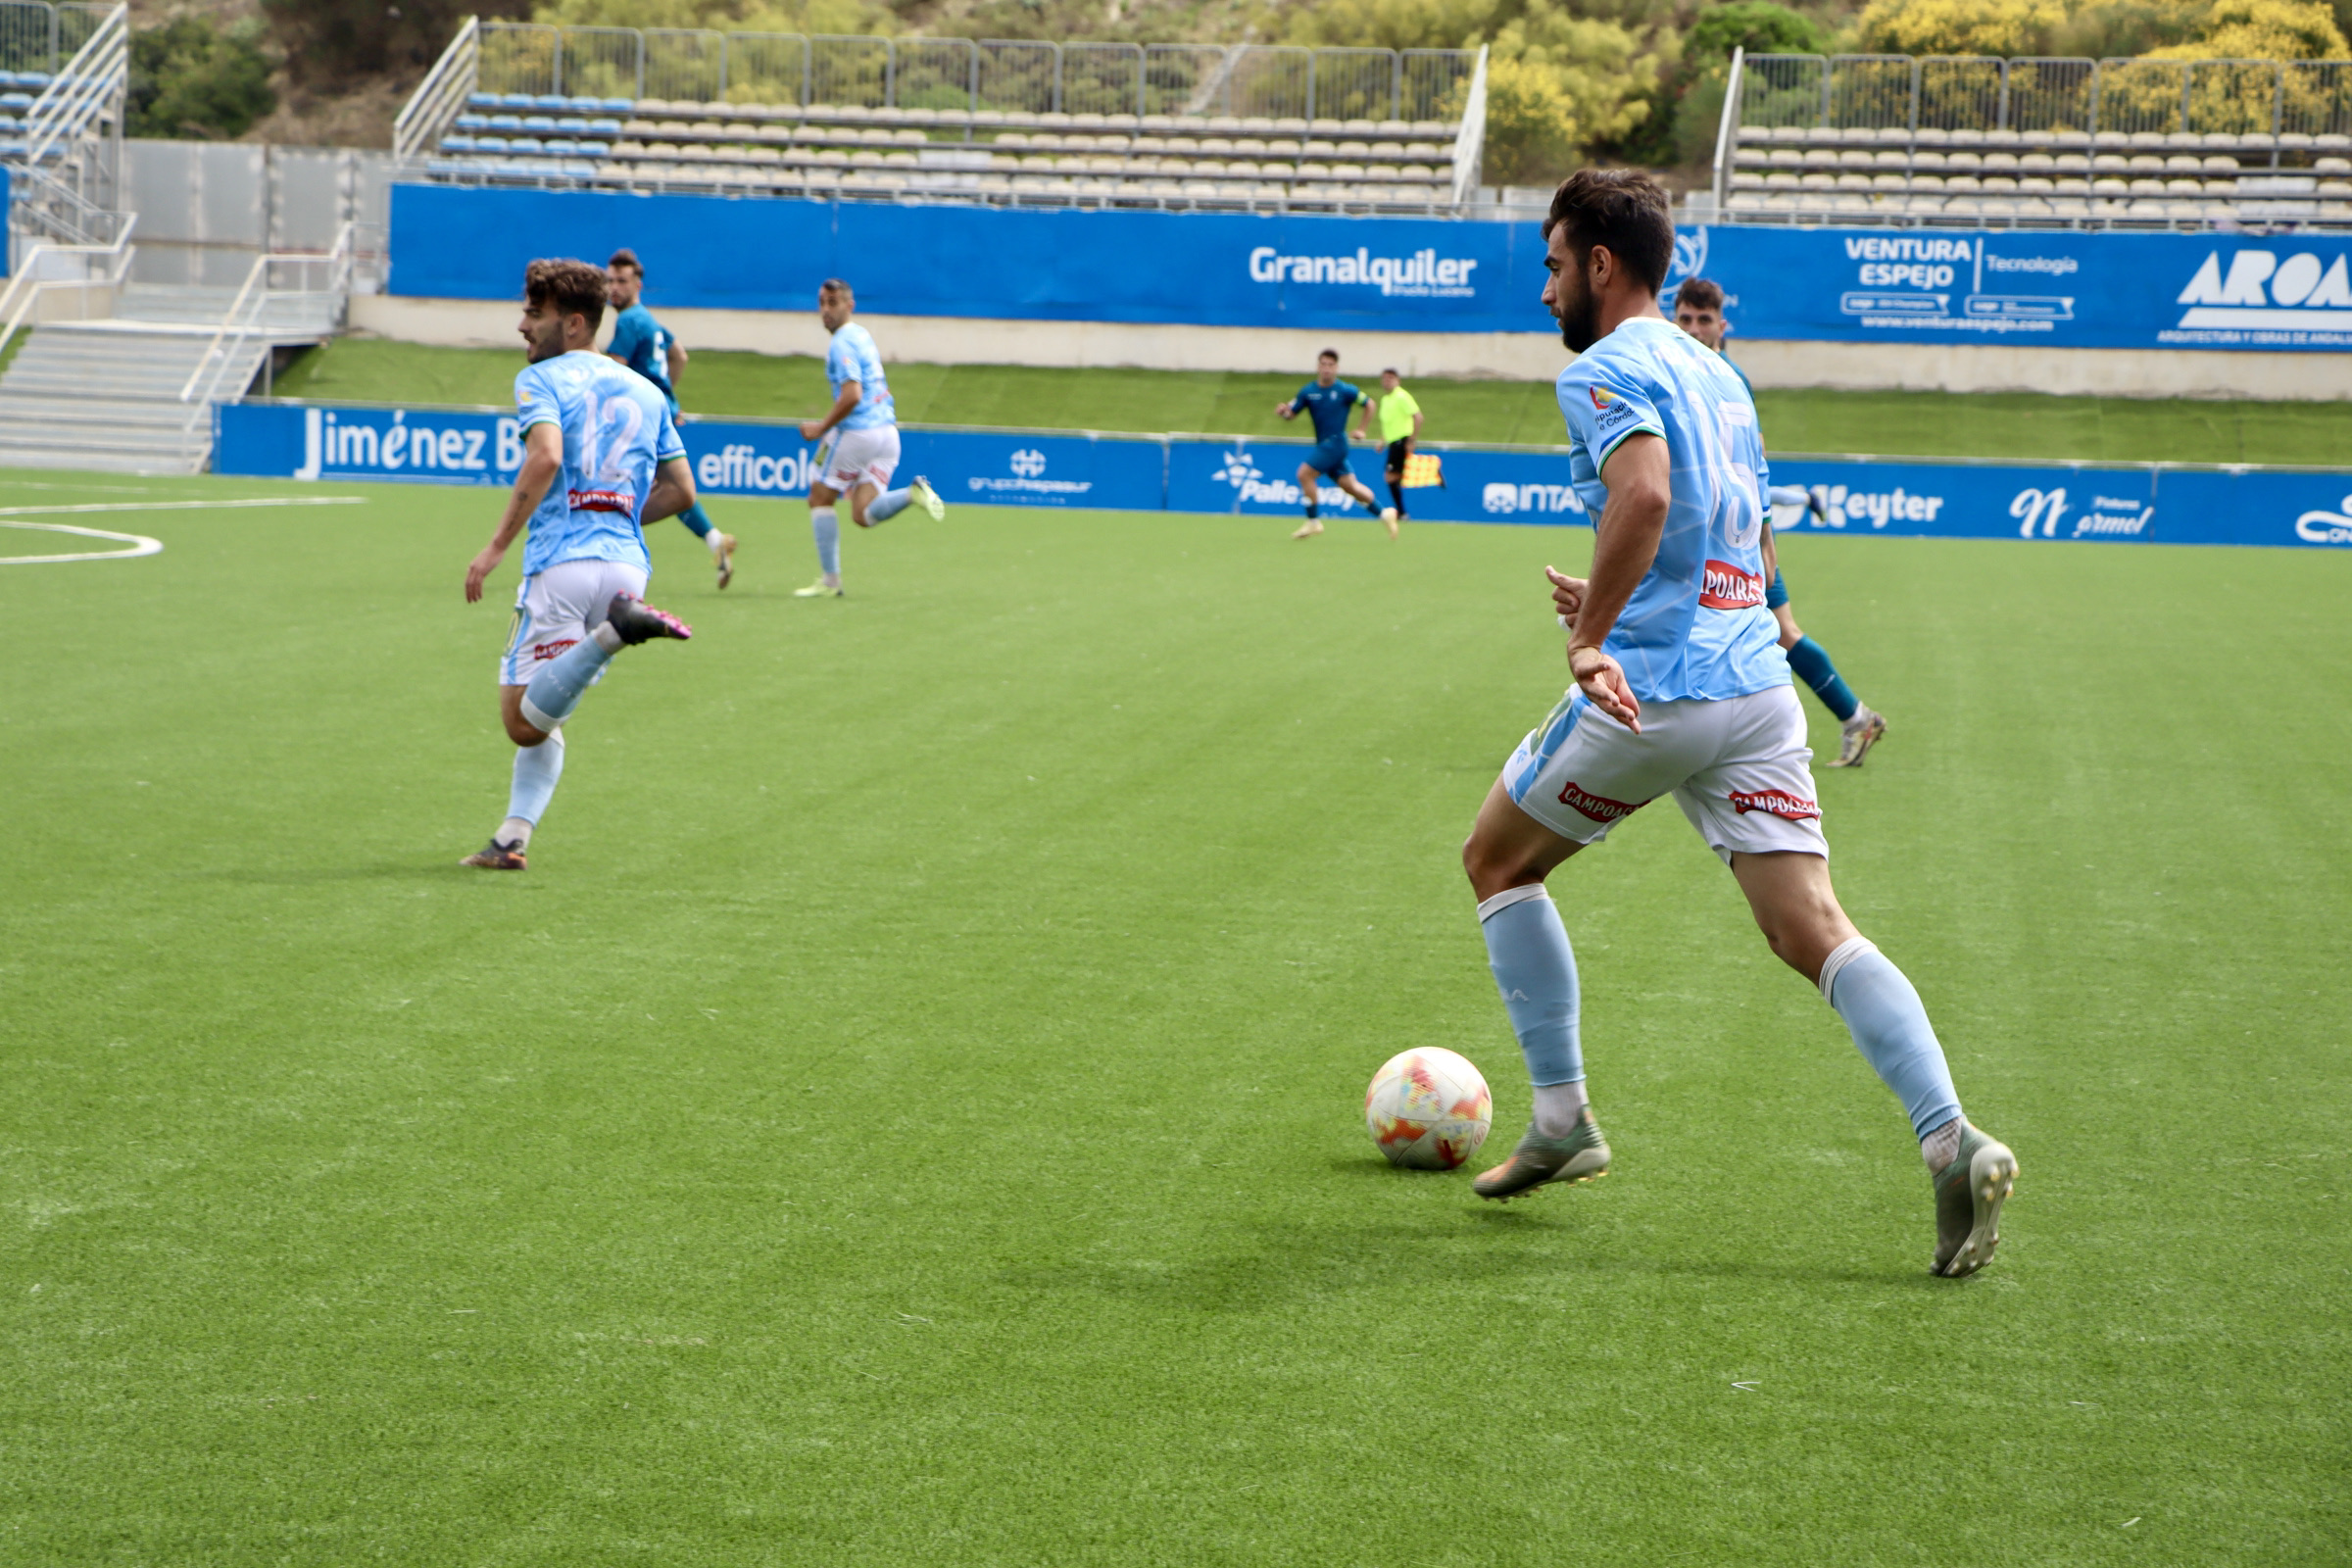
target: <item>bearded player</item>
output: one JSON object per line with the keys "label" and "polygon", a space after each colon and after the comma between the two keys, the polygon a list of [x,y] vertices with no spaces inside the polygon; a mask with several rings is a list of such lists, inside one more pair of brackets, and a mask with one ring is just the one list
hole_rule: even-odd
{"label": "bearded player", "polygon": [[1873,1068],[1903,1103],[1934,1187],[1937,1236],[1931,1272],[1961,1277],[1988,1263],[2018,1165],[2010,1151],[1967,1122],[1925,1005],[1900,970],[1853,928],[1833,890],[1801,712],[1764,598],[1762,492],[1767,476],[1751,397],[1720,358],[1661,317],[1657,297],[1675,243],[1667,195],[1641,172],[1584,170],[1560,184],[1548,211],[1545,301],[1577,360],[1557,380],[1576,486],[1597,523],[1590,579],[1546,571],[1567,631],[1572,690],[1513,754],[1481,808],[1463,853],[1494,972],[1534,1083],[1535,1120],[1510,1156],[1474,1183],[1491,1200],[1607,1173],[1612,1154],[1591,1109],[1581,1050],[1579,979],[1567,931],[1544,885],[1548,874],[1643,806],[1670,792],[1690,822],[1730,867],[1773,952],[1820,990]]}
{"label": "bearded player", "polygon": [[641,524],[679,514],[696,500],[690,466],[662,392],[650,381],[594,350],[595,334],[608,298],[609,274],[586,262],[540,260],[528,264],[521,325],[528,363],[515,379],[515,394],[524,451],[522,466],[497,531],[466,571],[465,598],[474,604],[517,535],[528,529],[520,588],[500,673],[502,720],[514,746],[509,813],[486,847],[460,863],[489,869],[525,870],[528,843],[556,789],[564,763],[564,722],[620,649],[651,640],[691,638],[690,627],[642,601],[650,570]]}

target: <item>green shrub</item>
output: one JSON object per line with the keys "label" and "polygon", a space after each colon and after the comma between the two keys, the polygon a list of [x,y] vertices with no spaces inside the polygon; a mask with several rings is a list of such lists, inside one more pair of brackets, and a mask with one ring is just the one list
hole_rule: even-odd
{"label": "green shrub", "polygon": [[136,32],[131,39],[126,131],[130,136],[234,139],[277,106],[270,80],[271,66],[259,44],[257,25],[246,23],[220,29],[210,18],[188,16]]}

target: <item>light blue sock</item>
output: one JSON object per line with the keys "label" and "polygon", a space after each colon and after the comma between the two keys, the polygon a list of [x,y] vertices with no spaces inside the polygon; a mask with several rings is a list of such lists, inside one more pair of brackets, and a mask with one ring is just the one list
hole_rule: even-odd
{"label": "light blue sock", "polygon": [[1535,1087],[1580,1082],[1585,1078],[1579,1034],[1580,1004],[1578,978],[1572,949],[1558,912],[1541,884],[1506,891],[1479,905],[1479,913],[1493,970]]}
{"label": "light blue sock", "polygon": [[706,539],[712,531],[713,525],[699,502],[677,514],[678,520],[699,539]]}
{"label": "light blue sock", "polygon": [[828,577],[837,577],[839,573],[839,528],[836,510],[830,506],[810,509],[811,523],[821,571]]}
{"label": "light blue sock", "polygon": [[912,499],[911,486],[886,492],[881,495],[869,506],[867,514],[870,522],[877,523],[887,520],[906,509]]}
{"label": "light blue sock", "polygon": [[[607,622],[538,671],[527,685],[520,704],[523,716],[539,729],[552,733],[572,711],[619,645],[617,636]],[[612,650],[606,647],[607,639],[613,643]]]}
{"label": "light blue sock", "polygon": [[1917,1136],[1923,1138],[1962,1113],[1946,1060],[1917,991],[1899,969],[1865,939],[1856,937],[1834,951],[1824,965],[1819,983],[1825,998],[1845,1022],[1859,1050],[1885,1083],[1903,1103]]}
{"label": "light blue sock", "polygon": [[548,739],[537,746],[517,749],[514,763],[509,818],[535,826],[544,814],[562,774],[564,759],[564,738],[560,728],[550,734]]}

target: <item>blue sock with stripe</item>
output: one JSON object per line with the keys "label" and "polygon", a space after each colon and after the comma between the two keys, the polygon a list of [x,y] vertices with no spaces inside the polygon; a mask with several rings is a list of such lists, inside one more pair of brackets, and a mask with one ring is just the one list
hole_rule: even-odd
{"label": "blue sock with stripe", "polygon": [[1826,999],[1846,1024],[1858,1049],[1885,1083],[1903,1103],[1916,1135],[1922,1139],[1962,1113],[1945,1056],[1918,993],[1901,971],[1865,939],[1856,937],[1838,947],[1825,961],[1818,984]]}
{"label": "blue sock with stripe", "polygon": [[543,666],[526,686],[520,705],[523,716],[538,729],[553,733],[576,708],[582,696],[621,645],[610,622],[604,622],[560,657]]}
{"label": "blue sock with stripe", "polygon": [[713,530],[713,525],[699,502],[677,514],[678,520],[698,538],[707,540]]}
{"label": "blue sock with stripe", "polygon": [[1826,651],[1808,635],[1787,650],[1786,657],[1791,671],[1809,687],[1840,722],[1851,718],[1858,710],[1859,702],[1839,674]]}
{"label": "blue sock with stripe", "polygon": [[912,492],[911,486],[886,492],[879,496],[869,505],[867,515],[870,523],[879,523],[897,515],[910,504]]}

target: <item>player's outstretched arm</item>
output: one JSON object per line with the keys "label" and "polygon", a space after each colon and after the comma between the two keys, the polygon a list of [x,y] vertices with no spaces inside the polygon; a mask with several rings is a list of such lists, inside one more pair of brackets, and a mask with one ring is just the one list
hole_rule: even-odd
{"label": "player's outstretched arm", "polygon": [[[1598,525],[1592,572],[1578,600],[1568,651],[1570,669],[1580,689],[1603,712],[1639,733],[1640,707],[1617,661],[1599,647],[1654,561],[1671,502],[1671,464],[1666,441],[1644,430],[1625,438],[1609,457],[1600,474],[1608,495]],[[1562,584],[1554,581],[1555,606]]]}
{"label": "player's outstretched arm", "polygon": [[681,457],[667,460],[659,465],[640,518],[641,524],[655,522],[680,514],[695,505],[697,496],[689,460]]}
{"label": "player's outstretched arm", "polygon": [[668,343],[665,357],[668,379],[674,388],[683,369],[689,362],[690,355],[674,337]]}
{"label": "player's outstretched arm", "polygon": [[862,385],[855,379],[842,383],[834,406],[821,420],[802,420],[799,428],[805,440],[818,440],[854,413],[862,399]]}
{"label": "player's outstretched arm", "polygon": [[486,578],[496,569],[562,469],[562,429],[549,421],[532,424],[526,432],[523,464],[499,525],[491,541],[468,565],[464,593],[467,603],[479,602]]}

